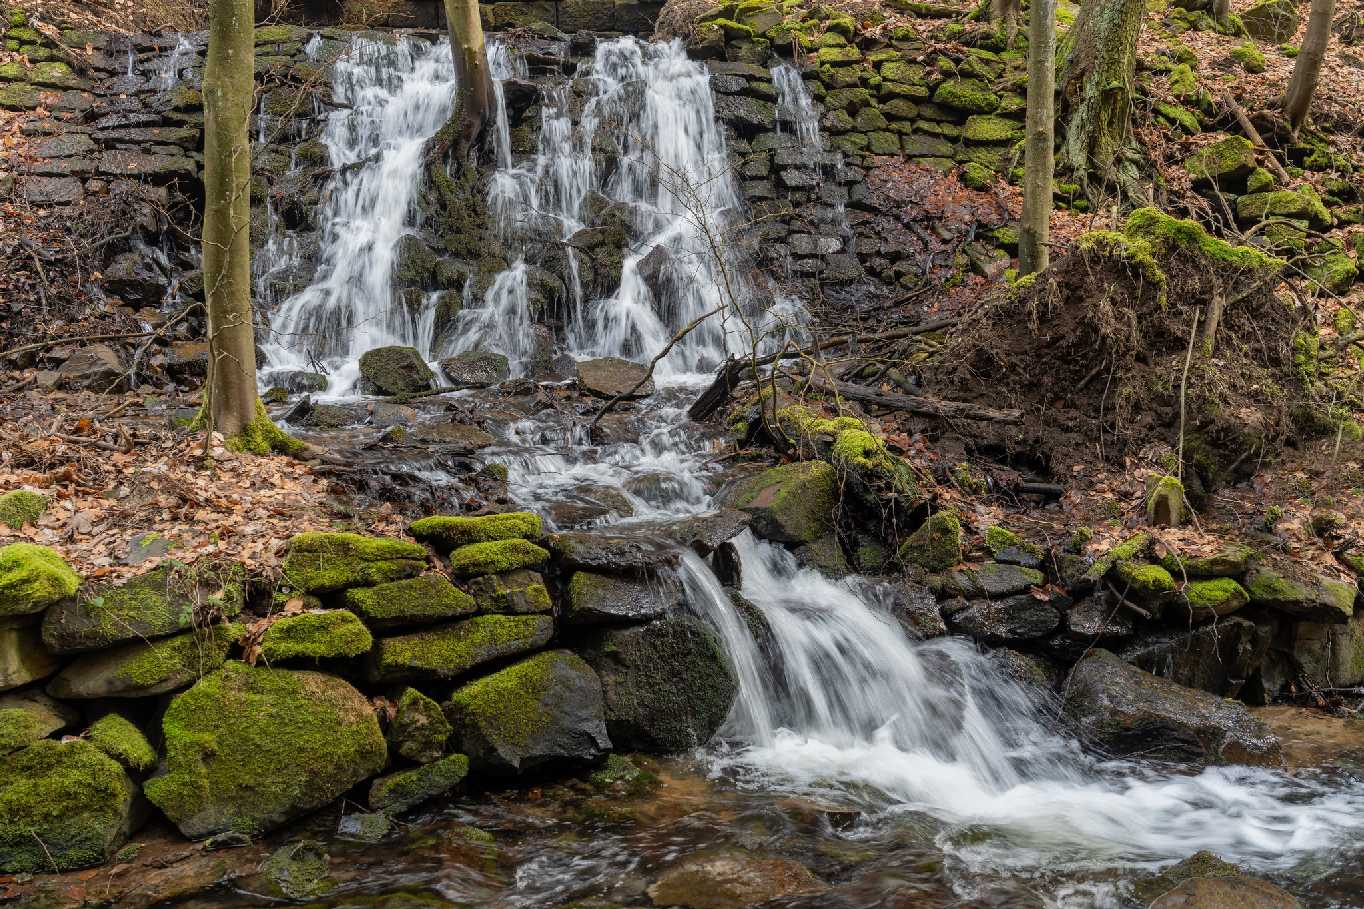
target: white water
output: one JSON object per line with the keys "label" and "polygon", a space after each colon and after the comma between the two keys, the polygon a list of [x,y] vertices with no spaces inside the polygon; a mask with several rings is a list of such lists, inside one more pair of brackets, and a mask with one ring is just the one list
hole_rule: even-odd
{"label": "white water", "polygon": [[189,68],[196,59],[194,46],[184,34],[177,35],[177,44],[158,66],[158,70],[153,82],[156,88],[163,91],[172,89],[182,81],[185,70]]}
{"label": "white water", "polygon": [[808,89],[796,68],[791,64],[783,62],[774,66],[771,71],[772,79],[777,92],[776,123],[777,130],[790,129],[797,138],[803,153],[817,155],[824,149],[818,123],[819,114]]}

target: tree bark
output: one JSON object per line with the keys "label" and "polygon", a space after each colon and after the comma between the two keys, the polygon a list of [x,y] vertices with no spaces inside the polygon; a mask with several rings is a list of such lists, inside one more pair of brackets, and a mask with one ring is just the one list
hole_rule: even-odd
{"label": "tree bark", "polygon": [[1049,222],[1052,206],[1054,155],[1056,0],[1031,0],[1029,33],[1024,196],[1019,242],[1020,276],[1047,269],[1049,262]]}
{"label": "tree bark", "polygon": [[1212,14],[1216,22],[1220,25],[1226,25],[1229,19],[1231,12],[1231,4],[1230,0],[1214,0],[1212,10]]}
{"label": "tree bark", "polygon": [[1020,0],[990,0],[990,19],[995,22],[1002,23],[1010,23],[1017,18],[1021,4]]}
{"label": "tree bark", "polygon": [[1138,185],[1135,161],[1138,155],[1130,136],[1130,113],[1135,84],[1136,50],[1145,9],[1144,0],[1086,0],[1067,39],[1069,48],[1061,81],[1061,96],[1066,118],[1065,140],[1060,149],[1060,164],[1073,174],[1091,201],[1097,202],[1112,191],[1136,201],[1146,201],[1147,193]]}
{"label": "tree bark", "polygon": [[1307,119],[1330,38],[1331,21],[1334,14],[1335,0],[1313,0],[1310,9],[1307,29],[1284,100],[1283,110],[1295,136]]}
{"label": "tree bark", "polygon": [[454,151],[461,161],[475,149],[484,132],[492,113],[493,103],[493,88],[477,0],[444,0],[457,76],[456,104],[453,116],[456,126]]}

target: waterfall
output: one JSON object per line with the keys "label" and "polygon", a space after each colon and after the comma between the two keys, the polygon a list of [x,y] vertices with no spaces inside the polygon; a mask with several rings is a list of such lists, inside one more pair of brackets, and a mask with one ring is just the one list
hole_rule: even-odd
{"label": "waterfall", "polygon": [[178,33],[176,45],[159,65],[153,84],[158,90],[167,91],[175,87],[182,79],[182,72],[196,60],[195,48],[186,35]]}
{"label": "waterfall", "polygon": [[777,93],[776,118],[779,133],[784,123],[793,130],[803,153],[817,155],[824,149],[818,123],[819,114],[807,87],[795,66],[782,62],[771,69],[772,80]]}
{"label": "waterfall", "polygon": [[369,349],[386,345],[418,345],[421,316],[408,312],[395,298],[393,275],[400,243],[413,221],[425,144],[450,117],[454,96],[454,67],[448,43],[431,44],[409,36],[388,42],[356,36],[348,52],[333,67],[333,95],[343,108],[332,112],[322,136],[336,174],[324,194],[320,212],[321,246],[316,273],[309,287],[279,303],[272,314],[270,336],[262,346],[269,370],[318,369],[328,372],[331,394],[349,393],[358,377],[358,357]]}

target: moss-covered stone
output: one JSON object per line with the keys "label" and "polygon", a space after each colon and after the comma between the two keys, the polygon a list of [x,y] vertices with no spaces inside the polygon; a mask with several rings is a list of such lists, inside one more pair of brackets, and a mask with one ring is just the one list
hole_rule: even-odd
{"label": "moss-covered stone", "polygon": [[477,578],[469,583],[469,589],[472,594],[479,612],[507,614],[534,614],[549,613],[553,611],[553,603],[543,578],[539,573],[527,570],[518,570]]}
{"label": "moss-covered stone", "polygon": [[348,533],[311,532],[297,535],[291,539],[283,568],[284,578],[290,589],[303,593],[333,593],[349,588],[379,584],[417,575],[426,567],[427,551],[420,545],[401,540],[369,537]]}
{"label": "moss-covered stone", "polygon": [[1236,200],[1236,217],[1245,222],[1253,222],[1276,218],[1307,221],[1318,229],[1331,226],[1333,219],[1330,213],[1315,192],[1307,187],[1297,190],[1283,189],[1243,195]]}
{"label": "moss-covered stone", "polygon": [[437,702],[414,688],[409,687],[404,690],[398,701],[393,719],[388,729],[387,738],[393,748],[403,757],[418,763],[428,763],[441,757],[444,753],[452,728]]}
{"label": "moss-covered stone", "polygon": [[461,516],[433,516],[417,520],[410,525],[409,532],[417,539],[432,545],[440,551],[448,552],[470,544],[515,539],[539,539],[542,535],[542,522],[538,515],[528,512],[510,512],[475,517]]}
{"label": "moss-covered stone", "polygon": [[1264,55],[1254,43],[1248,41],[1233,48],[1229,55],[1230,59],[1239,64],[1247,73],[1260,73],[1266,70],[1266,59]]}
{"label": "moss-covered stone", "polygon": [[1172,551],[1161,557],[1161,565],[1175,577],[1204,578],[1231,577],[1239,577],[1245,574],[1255,556],[1254,549],[1243,544],[1231,544],[1212,556],[1187,556]]}
{"label": "moss-covered stone", "polygon": [[260,834],[332,801],[385,766],[388,751],[368,700],[343,680],[315,672],[250,667],[232,661],[173,700],[163,720],[167,772],[146,782],[146,795],[189,837],[196,838],[227,831]]}
{"label": "moss-covered stone", "polygon": [[16,530],[37,520],[45,512],[48,502],[46,496],[29,490],[13,490],[0,496],[0,523]]}
{"label": "moss-covered stone", "polygon": [[1045,575],[1039,570],[1016,565],[988,562],[978,566],[962,568],[927,577],[926,582],[932,591],[940,597],[985,598],[995,600],[1020,594],[1045,583]]}
{"label": "moss-covered stone", "polygon": [[1160,476],[1150,483],[1146,503],[1147,521],[1151,526],[1177,527],[1184,523],[1187,512],[1187,504],[1183,485],[1179,478],[1172,476]]}
{"label": "moss-covered stone", "polygon": [[155,766],[157,759],[156,752],[141,731],[132,723],[118,713],[110,713],[91,725],[86,737],[94,745],[129,771],[135,773],[145,773]]}
{"label": "moss-covered stone", "polygon": [[549,558],[549,551],[527,540],[517,538],[464,545],[450,554],[451,571],[457,576],[466,578],[532,568],[546,563]]}
{"label": "moss-covered stone", "polygon": [[1020,140],[1024,131],[1016,121],[1003,117],[992,115],[974,115],[967,118],[962,134],[965,141],[979,143],[1008,143]]}
{"label": "moss-covered stone", "polygon": [[395,813],[406,811],[428,800],[453,791],[468,775],[469,761],[465,755],[453,754],[422,766],[388,775],[375,780],[372,784],[369,793],[369,804],[372,809]]}
{"label": "moss-covered stone", "polygon": [[1255,147],[1250,141],[1240,136],[1227,136],[1198,150],[1185,160],[1185,168],[1196,179],[1214,182],[1226,186],[1250,174],[1256,167]]}
{"label": "moss-covered stone", "polygon": [[1236,246],[1211,236],[1202,226],[1191,220],[1175,218],[1157,209],[1148,207],[1135,210],[1129,216],[1124,228],[1125,235],[1147,242],[1158,256],[1181,252],[1187,255],[1198,255],[1217,268],[1275,273],[1283,267],[1283,262],[1250,246]]}
{"label": "moss-covered stone", "polygon": [[977,79],[965,78],[947,79],[939,85],[932,96],[934,103],[970,114],[990,114],[999,108],[1000,97],[985,83]]}
{"label": "moss-covered stone", "polygon": [[374,648],[369,669],[371,680],[384,683],[425,679],[454,679],[481,665],[538,649],[546,645],[553,636],[554,624],[550,616],[485,615],[400,636],[380,639]]}
{"label": "moss-covered stone", "polygon": [[1233,578],[1215,578],[1204,580],[1192,581],[1180,591],[1181,605],[1185,607],[1194,621],[1203,621],[1231,614],[1246,605],[1250,598],[1246,590]]}
{"label": "moss-covered stone", "polygon": [[740,482],[731,491],[728,497],[733,506],[752,515],[754,532],[763,538],[786,543],[807,543],[833,530],[838,478],[833,466],[822,461],[803,461],[772,468]]}
{"label": "moss-covered stone", "polygon": [[227,624],[147,642],[139,641],[81,656],[67,666],[48,686],[49,693],[58,698],[75,699],[91,699],[109,697],[148,697],[173,691],[191,684],[223,664],[231,647],[246,632],[242,625]]}
{"label": "moss-covered stone", "polygon": [[950,511],[940,511],[929,516],[924,522],[900,547],[896,557],[902,564],[916,567],[929,572],[945,571],[962,561],[962,529],[958,516]]}
{"label": "moss-covered stone", "polygon": [[1275,177],[1268,169],[1257,167],[1246,177],[1246,192],[1251,193],[1260,193],[1272,190],[1275,186]]}
{"label": "moss-covered stone", "polygon": [[849,429],[838,433],[830,452],[830,459],[842,478],[851,485],[852,492],[865,507],[874,511],[889,507],[907,511],[918,507],[922,500],[922,494],[912,468],[904,459],[890,452],[883,440],[863,429]]}
{"label": "moss-covered stone", "polygon": [[80,714],[70,707],[54,700],[39,691],[31,689],[0,696],[0,755],[7,754],[65,729],[79,721]]}
{"label": "moss-covered stone", "polygon": [[58,602],[75,594],[80,584],[80,578],[55,551],[45,547],[27,543],[14,543],[0,548],[0,619],[35,614]]}
{"label": "moss-covered stone", "polygon": [[259,642],[259,654],[267,664],[291,661],[315,661],[358,656],[369,651],[373,643],[370,632],[355,614],[345,610],[329,610],[320,612],[307,612],[283,617],[269,625]]}
{"label": "moss-covered stone", "polygon": [[1124,591],[1133,596],[1146,599],[1156,599],[1173,591],[1175,587],[1174,579],[1169,572],[1159,565],[1127,560],[1121,560],[1113,567],[1120,592]]}
{"label": "moss-covered stone", "polygon": [[376,629],[385,629],[450,620],[473,614],[478,608],[475,598],[457,588],[443,575],[423,575],[370,587],[349,589],[345,592],[344,601],[347,607],[362,617],[367,624]]}

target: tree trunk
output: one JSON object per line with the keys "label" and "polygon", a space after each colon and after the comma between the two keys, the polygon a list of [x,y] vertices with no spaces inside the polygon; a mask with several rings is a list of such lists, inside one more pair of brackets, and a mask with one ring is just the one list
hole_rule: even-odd
{"label": "tree trunk", "polygon": [[1230,0],[1214,0],[1212,10],[1212,14],[1216,22],[1220,25],[1226,25],[1231,14],[1231,4]]}
{"label": "tree trunk", "polygon": [[1307,119],[1330,37],[1330,29],[1336,0],[1312,0],[1306,33],[1284,100],[1283,110],[1295,136]]}
{"label": "tree trunk", "polygon": [[446,15],[451,34],[452,49],[457,75],[456,104],[453,118],[458,126],[454,137],[456,160],[463,160],[476,146],[483,134],[492,113],[493,101],[493,89],[477,0],[444,0]]}
{"label": "tree trunk", "polygon": [[1056,0],[1031,0],[1029,28],[1024,197],[1019,246],[1020,276],[1047,269],[1049,261],[1049,220],[1052,209],[1054,157],[1055,63],[1056,25],[1055,18]]}
{"label": "tree trunk", "polygon": [[1135,162],[1139,156],[1130,137],[1130,110],[1135,84],[1136,50],[1145,8],[1144,0],[1086,0],[1067,38],[1069,49],[1061,82],[1061,98],[1066,115],[1065,140],[1061,147],[1060,164],[1073,174],[1091,201],[1097,202],[1111,191],[1137,201],[1147,201],[1147,194],[1138,184]]}
{"label": "tree trunk", "polygon": [[1020,0],[990,0],[990,20],[999,23],[1011,23],[1017,18],[1020,7]]}

